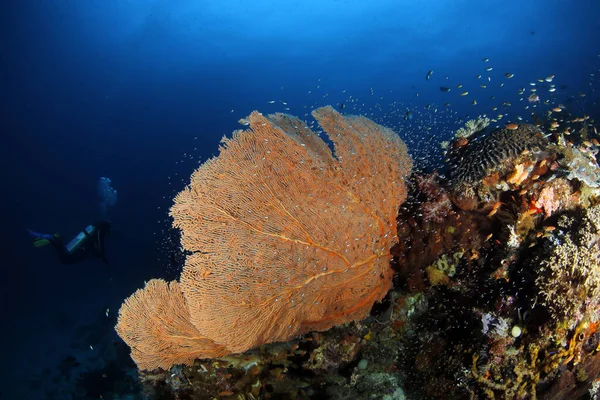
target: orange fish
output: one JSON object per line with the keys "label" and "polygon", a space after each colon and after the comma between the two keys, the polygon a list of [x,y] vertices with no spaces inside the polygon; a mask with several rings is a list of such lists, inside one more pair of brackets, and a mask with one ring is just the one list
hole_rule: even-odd
{"label": "orange fish", "polygon": [[505,129],[510,130],[514,130],[518,129],[518,125],[514,123],[511,123],[507,125],[506,124]]}

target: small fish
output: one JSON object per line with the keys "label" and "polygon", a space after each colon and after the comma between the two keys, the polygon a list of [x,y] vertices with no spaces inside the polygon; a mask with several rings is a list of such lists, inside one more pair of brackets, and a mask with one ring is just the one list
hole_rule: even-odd
{"label": "small fish", "polygon": [[275,100],[269,100],[271,101],[267,101],[267,103],[272,104],[276,103],[275,102]]}
{"label": "small fish", "polygon": [[511,123],[507,125],[506,124],[505,129],[510,130],[514,130],[518,129],[518,125],[514,123]]}
{"label": "small fish", "polygon": [[459,89],[463,87],[463,84],[458,84],[457,87]]}
{"label": "small fish", "polygon": [[472,103],[472,105],[477,105],[477,100],[473,100]]}
{"label": "small fish", "polygon": [[527,98],[530,103],[532,103],[539,102],[540,100],[539,96],[536,94],[532,94]]}
{"label": "small fish", "polygon": [[478,75],[477,74],[476,79],[480,79],[482,76],[483,75]]}
{"label": "small fish", "polygon": [[411,120],[413,117],[413,113],[411,111],[407,111],[404,116],[404,120]]}
{"label": "small fish", "polygon": [[514,73],[508,73],[508,72],[504,74],[506,78],[510,79],[514,77]]}
{"label": "small fish", "polygon": [[440,91],[445,92],[449,92],[451,89],[448,87],[440,86]]}
{"label": "small fish", "polygon": [[109,308],[107,308],[105,312],[105,316],[108,317],[109,315]]}
{"label": "small fish", "polygon": [[487,88],[487,85],[483,84],[481,84],[480,87],[483,88]]}
{"label": "small fish", "polygon": [[346,104],[342,102],[339,107],[340,110],[344,109],[345,105]]}
{"label": "small fish", "polygon": [[556,90],[556,88],[549,88],[549,90],[548,88],[549,92],[555,92]]}
{"label": "small fish", "polygon": [[489,72],[493,70],[493,67],[490,67],[486,68],[486,71]]}
{"label": "small fish", "polygon": [[469,92],[467,91],[465,91],[461,93],[460,96],[464,96],[468,95]]}
{"label": "small fish", "polygon": [[551,75],[545,78],[546,83],[547,82],[552,82],[552,81],[554,77],[554,75]]}
{"label": "small fish", "polygon": [[426,75],[426,80],[429,80],[432,74],[433,74],[433,70],[429,70]]}
{"label": "small fish", "polygon": [[563,110],[559,107],[556,107],[551,110],[554,112],[560,112]]}
{"label": "small fish", "polygon": [[485,62],[489,62],[489,58],[483,58],[482,61]]}

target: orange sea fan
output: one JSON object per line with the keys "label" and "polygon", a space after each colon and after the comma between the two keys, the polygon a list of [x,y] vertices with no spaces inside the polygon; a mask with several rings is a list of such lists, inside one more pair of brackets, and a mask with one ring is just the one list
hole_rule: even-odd
{"label": "orange sea fan", "polygon": [[166,369],[175,364],[190,364],[198,357],[218,357],[230,353],[228,350],[201,336],[189,320],[189,312],[178,282],[166,282],[160,279],[153,279],[148,281],[145,287],[137,291],[125,301],[120,311],[116,331],[131,348],[132,357],[140,369],[152,369],[161,368]]}
{"label": "orange sea fan", "polygon": [[[380,300],[391,287],[390,248],[396,241],[396,218],[398,207],[406,198],[404,178],[410,171],[412,164],[405,145],[394,132],[363,117],[344,117],[330,107],[322,107],[312,113],[335,144],[335,158],[326,144],[299,119],[285,114],[264,116],[255,111],[249,116],[250,129],[234,132],[232,139],[224,139],[219,156],[204,163],[192,176],[190,185],[176,196],[171,212],[175,226],[182,231],[182,245],[189,253],[180,282],[191,323],[197,333],[218,348],[235,354],[266,343],[287,340],[312,330],[325,330],[335,325],[366,317],[374,302]],[[213,357],[211,348],[204,356],[194,353],[194,357]]]}

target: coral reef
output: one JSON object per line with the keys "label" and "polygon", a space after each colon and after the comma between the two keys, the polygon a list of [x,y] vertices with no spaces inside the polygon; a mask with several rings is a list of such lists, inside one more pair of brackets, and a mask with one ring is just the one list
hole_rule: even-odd
{"label": "coral reef", "polygon": [[[393,257],[390,270],[368,264],[368,275],[356,274],[352,279],[374,278],[378,293],[363,302],[360,291],[341,295],[330,287],[347,282],[343,278],[323,287],[329,292],[310,300],[319,317],[331,315],[332,322],[344,312],[336,309],[360,307],[360,318],[340,319],[335,324],[305,323],[293,336],[278,335],[278,341],[293,340],[286,343],[271,343],[274,340],[251,341],[255,349],[205,360],[189,353],[184,366],[174,365],[168,370],[140,371],[140,381],[148,394],[157,398],[193,399],[191,398],[256,399],[577,399],[588,394],[596,397],[600,372],[600,189],[598,186],[597,144],[581,128],[574,143],[565,140],[565,130],[558,133],[555,121],[542,121],[538,125],[512,124],[486,133],[486,121],[470,121],[447,148],[447,169],[427,174],[412,173],[405,186],[402,172],[390,174],[357,160],[345,171],[300,121],[285,115],[249,117],[251,128],[294,132],[293,138],[320,161],[308,164],[304,158],[295,164],[299,176],[286,180],[275,174],[280,170],[289,176],[296,170],[262,164],[256,174],[264,178],[249,184],[255,192],[265,187],[275,191],[269,182],[279,179],[286,183],[286,190],[297,186],[295,179],[321,179],[315,171],[331,171],[337,189],[350,185],[358,194],[356,201],[317,203],[320,194],[301,206],[311,210],[310,216],[296,215],[303,227],[308,225],[326,235],[328,248],[334,248],[359,264],[388,246]],[[247,263],[242,252],[226,252],[226,261],[212,254],[234,236],[227,236],[227,230],[239,228],[218,216],[209,218],[197,210],[204,211],[196,199],[208,199],[209,208],[253,225],[235,194],[228,195],[231,207],[216,206],[209,194],[221,188],[208,185],[205,189],[199,184],[206,181],[200,171],[177,204],[185,247],[197,253],[186,267],[192,276],[183,291],[183,300],[197,302],[214,314],[207,320],[185,317],[178,329],[198,329],[198,322],[220,322],[215,313],[224,312],[223,307],[241,307],[236,324],[225,324],[229,334],[267,333],[245,319],[244,308],[250,300],[261,301],[260,292],[249,298],[239,285],[240,276],[200,262],[228,262],[227,266],[242,260],[249,274],[257,271],[252,265],[272,251],[281,251],[262,245],[258,250],[255,244],[237,241],[236,248],[249,251],[256,256]],[[294,210],[300,199],[294,197],[286,204],[280,195],[260,215],[269,215],[269,221],[260,221],[262,230],[289,239],[294,224],[271,223],[273,211]],[[199,282],[228,277],[226,288],[237,295],[205,297],[212,306],[184,294]],[[322,109],[317,115],[331,135],[346,124],[376,132],[382,128],[357,117],[343,117]],[[366,168],[400,185],[398,198],[405,201],[396,214],[390,211],[390,186],[367,187]],[[337,155],[342,160],[362,155],[366,144],[360,140]],[[275,276],[277,286],[249,286],[254,290],[280,295],[280,288],[289,284],[280,274]],[[354,211],[353,218],[365,218],[365,210],[386,210],[366,213],[370,225],[356,221],[349,226],[335,213]],[[278,315],[287,311],[280,304],[268,303],[273,323],[282,325]],[[196,222],[221,224],[208,234]],[[283,263],[290,271],[306,253],[294,253],[295,263]],[[220,171],[209,182],[227,179],[231,171]],[[257,139],[251,145],[280,154]],[[184,343],[197,349],[199,335]],[[146,327],[164,333],[154,319]],[[339,301],[320,308],[328,295]],[[311,281],[312,263],[302,266]],[[256,200],[243,190],[241,196],[248,202]],[[311,316],[300,304],[292,309]],[[382,225],[368,218],[381,214]],[[396,232],[387,231],[391,216]],[[251,171],[256,160],[251,158],[246,166]],[[263,275],[242,278],[259,280]],[[148,310],[136,308],[131,310],[148,313]]]}
{"label": "coral reef", "polygon": [[[561,134],[548,137],[537,127],[517,125],[509,130],[500,130],[472,139],[457,138],[448,151],[451,177],[445,189],[442,181],[437,183],[435,197],[431,185],[420,184],[425,178],[418,179],[399,215],[399,237],[403,239],[393,250],[401,271],[398,288],[404,283],[410,291],[424,293],[423,305],[404,322],[398,370],[412,372],[404,374],[407,391],[414,395],[435,398],[495,399],[575,398],[584,394],[598,375],[599,338],[600,210],[594,178],[600,171],[592,160],[581,169],[582,162],[571,161],[581,156],[578,145],[566,142]],[[448,190],[455,208],[445,219],[428,218],[426,205],[430,198],[439,197],[439,190]],[[511,132],[521,132],[519,143],[511,142]],[[467,232],[479,239],[466,241]]]}

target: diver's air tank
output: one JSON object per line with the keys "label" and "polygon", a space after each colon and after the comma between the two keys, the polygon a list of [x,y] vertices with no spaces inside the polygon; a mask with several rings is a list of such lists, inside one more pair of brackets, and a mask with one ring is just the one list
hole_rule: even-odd
{"label": "diver's air tank", "polygon": [[96,227],[92,225],[89,225],[82,231],[66,245],[66,250],[70,253],[77,251],[83,244],[86,240],[86,232],[90,236],[95,235]]}

